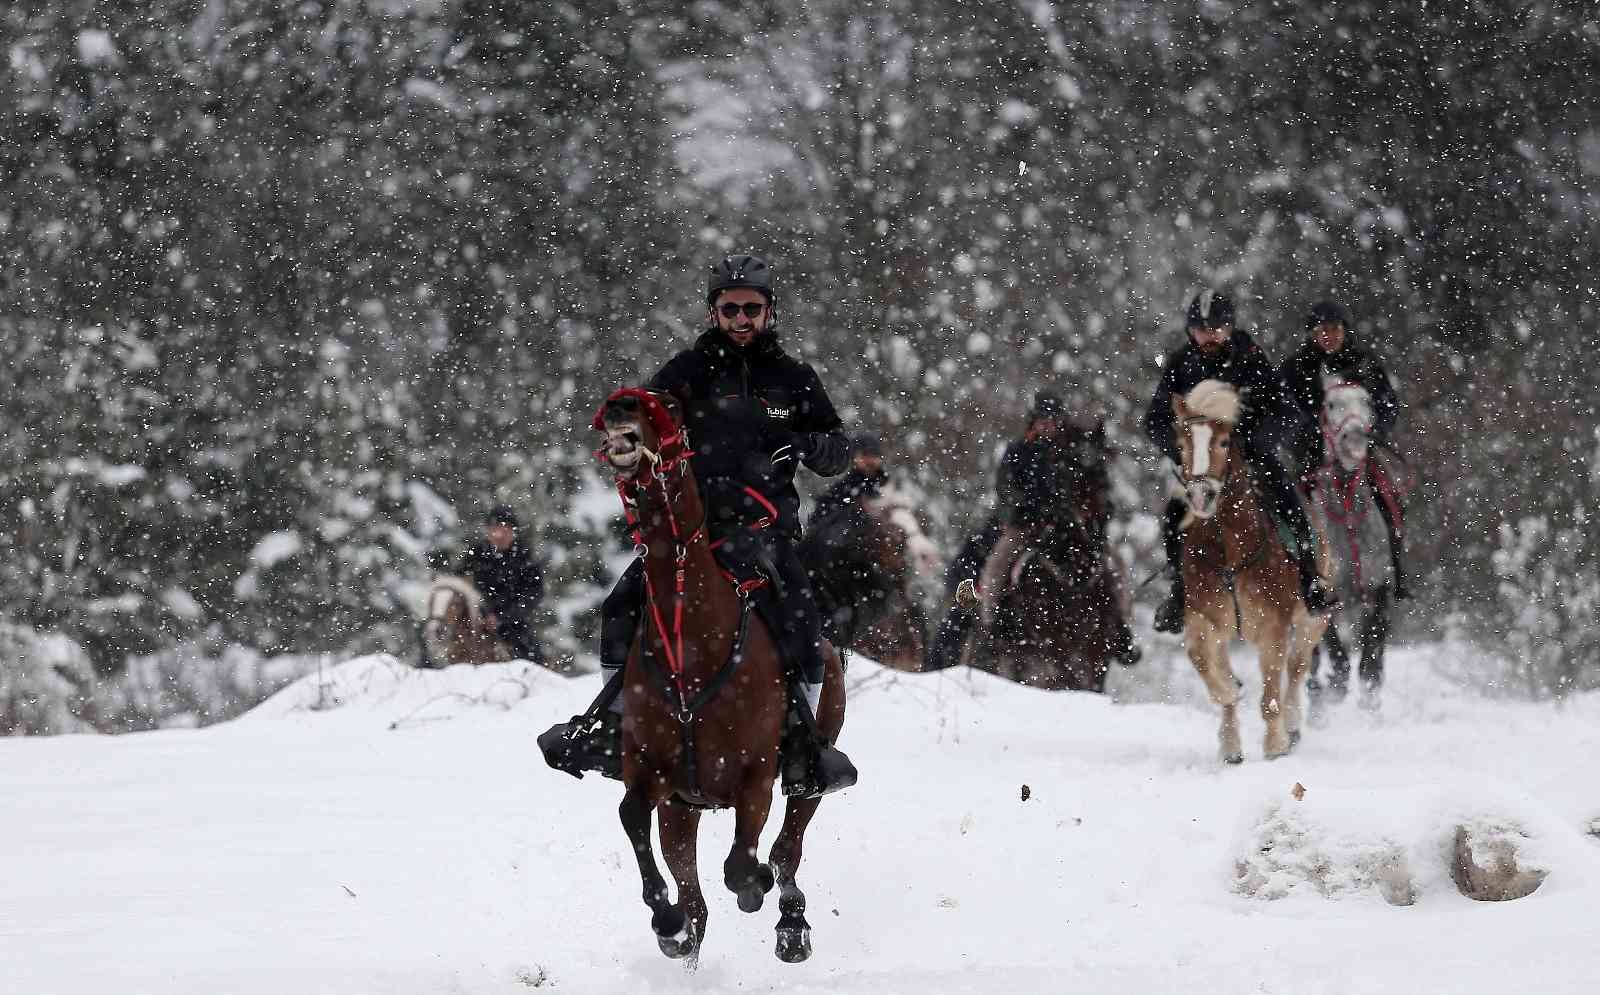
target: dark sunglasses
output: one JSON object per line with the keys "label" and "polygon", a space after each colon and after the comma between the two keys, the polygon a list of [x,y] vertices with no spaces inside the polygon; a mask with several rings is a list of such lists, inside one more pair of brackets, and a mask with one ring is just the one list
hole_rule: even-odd
{"label": "dark sunglasses", "polygon": [[724,303],[717,309],[723,317],[732,321],[742,312],[747,318],[754,319],[763,313],[767,306],[764,302],[752,302],[743,304],[731,303]]}

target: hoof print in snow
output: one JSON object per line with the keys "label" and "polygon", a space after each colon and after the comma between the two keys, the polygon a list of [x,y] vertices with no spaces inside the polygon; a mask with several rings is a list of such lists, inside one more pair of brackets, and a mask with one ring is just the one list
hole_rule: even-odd
{"label": "hoof print in snow", "polygon": [[1526,834],[1514,825],[1497,822],[1460,824],[1455,833],[1451,872],[1456,886],[1464,896],[1479,901],[1508,901],[1528,896],[1540,886],[1548,873],[1546,869],[1532,865],[1525,855]]}
{"label": "hoof print in snow", "polygon": [[1600,839],[1600,815],[1589,821],[1585,830],[1588,835],[1593,838]]}

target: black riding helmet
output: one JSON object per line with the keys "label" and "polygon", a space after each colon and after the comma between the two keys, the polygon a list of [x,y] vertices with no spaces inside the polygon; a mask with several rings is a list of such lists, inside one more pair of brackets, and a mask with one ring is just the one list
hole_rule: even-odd
{"label": "black riding helmet", "polygon": [[1197,295],[1190,303],[1187,312],[1186,327],[1216,328],[1234,323],[1235,317],[1234,301],[1225,291],[1206,290]]}
{"label": "black riding helmet", "polygon": [[1315,304],[1309,309],[1306,319],[1306,328],[1308,332],[1313,330],[1319,325],[1325,323],[1338,323],[1348,330],[1351,325],[1350,317],[1346,309],[1336,301],[1324,300]]}
{"label": "black riding helmet", "polygon": [[707,304],[712,305],[720,293],[731,289],[746,288],[760,291],[771,305],[774,300],[769,266],[763,258],[748,254],[726,256],[711,266],[707,286]]}

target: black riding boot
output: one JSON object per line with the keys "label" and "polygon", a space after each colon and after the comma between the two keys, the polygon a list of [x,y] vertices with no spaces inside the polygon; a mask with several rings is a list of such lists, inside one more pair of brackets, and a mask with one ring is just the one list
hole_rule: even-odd
{"label": "black riding boot", "polygon": [[1394,601],[1410,600],[1411,596],[1404,559],[1404,543],[1403,536],[1394,519],[1394,515],[1382,492],[1374,480],[1372,487],[1379,512],[1385,523],[1390,545],[1391,560],[1394,576],[1392,588]]}
{"label": "black riding boot", "polygon": [[1162,539],[1171,581],[1170,595],[1156,610],[1153,626],[1156,631],[1174,634],[1182,633],[1185,607],[1185,596],[1182,569],[1183,537],[1179,527],[1186,512],[1186,503],[1177,499],[1171,499],[1164,510],[1162,521]]}
{"label": "black riding boot", "polygon": [[1337,609],[1340,605],[1340,599],[1323,581],[1318,571],[1315,550],[1302,544],[1297,564],[1299,573],[1303,599],[1309,612],[1313,614],[1327,614]]}
{"label": "black riding boot", "polygon": [[789,713],[780,750],[780,769],[783,793],[790,797],[815,798],[852,786],[857,782],[858,772],[848,757],[824,738],[816,724],[815,710],[820,697],[821,683],[795,683],[791,688]]}
{"label": "black riding boot", "polygon": [[595,772],[612,779],[621,780],[621,712],[605,710],[596,719],[586,720],[584,716],[576,716],[570,722],[557,724],[538,737],[536,741],[548,766],[581,779],[584,772]]}
{"label": "black riding boot", "polygon": [[549,766],[580,778],[586,770],[614,779],[621,779],[621,711],[620,698],[622,677],[643,611],[644,583],[643,560],[637,558],[625,571],[603,603],[601,613],[600,657],[605,681],[602,691],[587,713],[552,727],[535,740]]}
{"label": "black riding boot", "polygon": [[779,613],[777,638],[781,641],[784,660],[801,662],[802,674],[790,677],[790,710],[779,754],[784,793],[789,796],[816,797],[854,785],[858,773],[850,760],[821,734],[814,717],[826,669],[820,651],[822,640],[820,611],[791,536],[772,532],[759,538],[756,550],[761,567],[772,579]]}

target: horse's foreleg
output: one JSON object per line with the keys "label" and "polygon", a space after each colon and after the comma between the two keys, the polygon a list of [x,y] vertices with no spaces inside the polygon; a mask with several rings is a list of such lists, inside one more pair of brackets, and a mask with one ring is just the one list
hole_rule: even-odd
{"label": "horse's foreleg", "polygon": [[747,771],[736,805],[734,838],[730,852],[724,864],[724,878],[727,889],[735,893],[740,910],[750,914],[761,909],[765,895],[774,885],[774,876],[770,867],[760,862],[757,856],[761,834],[770,812],[774,777],[772,769]]}
{"label": "horse's foreleg", "polygon": [[1362,684],[1362,704],[1370,708],[1376,705],[1376,695],[1383,681],[1385,648],[1390,631],[1390,607],[1389,592],[1384,590],[1377,593],[1364,614],[1360,636],[1361,644],[1361,659],[1359,667],[1359,674]]}
{"label": "horse's foreleg", "polygon": [[1287,685],[1284,691],[1284,714],[1291,750],[1299,743],[1303,719],[1301,690],[1314,666],[1313,659],[1325,620],[1314,618],[1302,609],[1296,614],[1287,661]]}
{"label": "horse's foreleg", "polygon": [[657,865],[650,839],[650,817],[654,806],[647,793],[637,788],[628,787],[619,806],[619,816],[632,845],[642,879],[644,903],[652,910],[652,927],[659,937],[681,934],[684,930],[684,917],[681,911],[670,902],[665,881]]}
{"label": "horse's foreleg", "polygon": [[677,885],[679,931],[669,934],[657,928],[658,942],[664,954],[673,958],[685,958],[690,970],[697,966],[699,949],[704,937],[709,912],[698,879],[697,856],[697,838],[700,815],[699,811],[679,801],[669,799],[659,806],[659,829],[664,857]]}
{"label": "horse's foreleg", "polygon": [[1198,611],[1186,615],[1184,635],[1189,658],[1206,685],[1210,699],[1222,709],[1222,717],[1219,737],[1220,757],[1226,763],[1235,764],[1243,761],[1237,714],[1239,687],[1232,672],[1226,649],[1227,635]]}
{"label": "horse's foreleg", "polygon": [[1291,746],[1285,714],[1286,708],[1285,700],[1288,652],[1290,636],[1287,625],[1281,626],[1274,625],[1269,628],[1265,627],[1257,647],[1263,684],[1260,708],[1265,727],[1263,751],[1266,758],[1274,759],[1288,753]]}
{"label": "horse's foreleg", "polygon": [[792,799],[787,800],[783,825],[768,857],[780,891],[779,903],[780,918],[776,928],[776,956],[785,962],[796,963],[808,959],[812,952],[809,924],[805,918],[806,898],[796,882],[797,870],[803,855],[804,837],[808,826],[820,803],[820,799]]}

